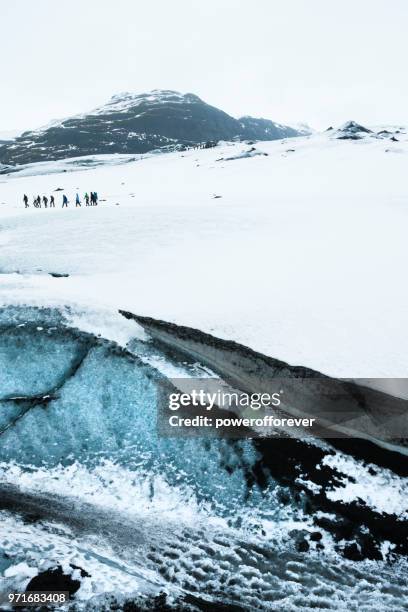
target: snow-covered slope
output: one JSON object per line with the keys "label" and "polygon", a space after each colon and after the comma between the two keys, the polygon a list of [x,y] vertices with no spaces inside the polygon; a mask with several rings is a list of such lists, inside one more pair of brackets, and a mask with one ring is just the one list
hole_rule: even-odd
{"label": "snow-covered slope", "polygon": [[155,90],[144,94],[123,93],[114,96],[105,104],[87,113],[62,120],[56,120],[37,130],[25,133],[10,144],[0,147],[0,163],[13,165],[57,159],[62,159],[75,155],[86,155],[119,153],[126,154],[143,153],[157,149],[164,150],[182,148],[198,143],[217,141],[221,139],[255,139],[268,140],[277,138],[295,136],[304,132],[263,119],[244,117],[238,120],[219,109],[206,103],[197,96],[190,93],[184,94],[169,90]]}
{"label": "snow-covered slope", "polygon": [[[195,327],[221,337],[236,340],[261,352],[297,364],[310,366],[328,374],[352,377],[407,376],[405,330],[408,322],[405,265],[407,253],[408,200],[406,174],[408,146],[406,133],[401,129],[397,141],[368,134],[360,140],[340,140],[330,132],[285,141],[263,142],[253,146],[227,143],[208,150],[177,152],[119,164],[117,156],[101,159],[102,166],[77,172],[75,164],[66,164],[60,173],[43,174],[42,164],[0,179],[1,301],[23,300],[32,303],[90,303],[146,315]],[[57,209],[23,209],[22,195],[53,194],[57,196]],[[74,209],[75,191],[98,191],[100,206]],[[61,210],[61,187],[70,199],[69,209]],[[62,278],[51,277],[49,273],[69,274]]]}

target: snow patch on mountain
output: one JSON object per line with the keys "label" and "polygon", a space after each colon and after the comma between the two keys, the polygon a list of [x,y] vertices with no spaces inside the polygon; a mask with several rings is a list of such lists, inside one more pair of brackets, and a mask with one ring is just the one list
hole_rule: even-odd
{"label": "snow patch on mountain", "polygon": [[201,102],[199,97],[191,93],[183,94],[179,92],[171,90],[155,89],[148,93],[140,94],[125,92],[113,95],[108,103],[97,108],[90,112],[89,115],[101,115],[122,112],[138,106],[143,103],[165,104],[169,102],[177,104],[191,104],[195,102]]}

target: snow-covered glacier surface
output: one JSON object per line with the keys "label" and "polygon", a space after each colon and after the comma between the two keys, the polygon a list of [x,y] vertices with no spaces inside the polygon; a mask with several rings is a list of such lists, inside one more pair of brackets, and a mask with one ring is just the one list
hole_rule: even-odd
{"label": "snow-covered glacier surface", "polygon": [[[61,309],[8,306],[0,311],[0,591],[24,590],[33,578],[58,567],[80,585],[71,604],[71,610],[110,610],[136,602],[139,608],[201,610],[233,609],[238,610],[407,610],[406,558],[393,552],[396,546],[383,537],[376,554],[363,555],[358,561],[341,551],[342,540],[324,527],[325,522],[344,520],[312,505],[306,494],[266,472],[259,478],[260,451],[251,440],[164,439],[157,436],[155,424],[160,393],[169,386],[168,375],[212,376],[208,368],[159,347],[135,327],[133,335],[119,328],[115,341],[101,334],[101,320],[95,312],[93,334],[91,317]],[[398,485],[403,493],[404,481],[383,471],[381,477],[385,496]],[[366,492],[378,490],[378,481],[360,464],[360,477]],[[339,470],[346,470],[346,458],[328,453],[320,466],[336,461]],[[375,498],[366,501],[375,508]]]}
{"label": "snow-covered glacier surface", "polygon": [[[400,330],[407,326],[407,286],[403,281],[407,256],[406,157],[408,153],[407,131],[400,129],[396,141],[368,135],[360,140],[343,140],[324,134],[254,144],[222,143],[212,149],[133,158],[112,155],[33,164],[9,175],[0,174],[0,290],[4,304],[5,294],[23,289],[32,301],[57,294],[63,303],[73,300],[102,305],[193,327],[226,339],[236,341],[267,355],[339,377],[405,377],[407,342]],[[75,208],[75,193],[83,194],[95,189],[100,196],[99,206]],[[56,208],[33,208],[31,199],[43,194],[56,197]],[[68,208],[60,209],[63,192],[70,201]],[[29,196],[30,208],[24,210],[23,193]],[[66,275],[60,278],[50,277],[51,272]]]}

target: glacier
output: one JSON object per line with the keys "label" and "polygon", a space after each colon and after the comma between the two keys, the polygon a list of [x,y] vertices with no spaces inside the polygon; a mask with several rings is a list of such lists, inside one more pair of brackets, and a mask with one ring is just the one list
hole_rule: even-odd
{"label": "glacier", "polygon": [[[280,141],[263,142],[258,148],[269,155],[216,162],[251,149],[240,143],[223,143],[212,149],[171,153],[134,159],[116,155],[33,164],[0,179],[1,260],[0,288],[3,303],[26,287],[21,299],[48,304],[55,294],[63,304],[73,301],[125,310],[188,326],[238,342],[264,354],[340,377],[405,377],[405,338],[400,329],[407,323],[406,309],[407,293],[403,279],[406,256],[406,130],[400,129],[397,143],[378,136],[374,131],[359,140],[338,140],[332,132]],[[70,199],[96,188],[100,196],[100,206],[61,209],[61,192],[56,192],[56,209],[24,209],[22,195],[51,194],[62,188]],[[63,278],[49,278],[49,273],[68,274]]]}
{"label": "glacier", "polygon": [[[341,377],[406,376],[405,358],[406,286],[403,282],[406,253],[406,130],[398,127],[397,142],[373,130],[357,140],[336,138],[335,132],[261,144],[265,155],[248,157],[244,143],[221,143],[212,149],[146,156],[99,156],[30,165],[0,176],[0,593],[23,589],[49,572],[59,572],[81,584],[69,606],[71,611],[124,609],[247,610],[342,610],[364,612],[406,609],[407,503],[408,485],[405,461],[399,453],[388,464],[381,453],[346,452],[336,441],[185,439],[161,438],[156,431],[157,409],[173,378],[220,376],[215,366],[182,346],[195,348],[190,334],[211,334],[208,355],[217,343],[229,341],[234,364],[245,354],[248,377],[253,371],[252,350],[262,359],[275,358]],[[22,194],[81,192],[98,188],[99,207],[61,210],[58,193],[56,210],[23,209]],[[168,343],[163,343],[139,322],[147,318],[167,325]]]}
{"label": "glacier", "polygon": [[[317,607],[329,610],[404,610],[407,596],[405,558],[385,536],[375,555],[370,555],[377,538],[370,540],[367,532],[355,530],[348,539],[366,552],[357,562],[342,544],[346,532],[344,515],[334,516],[290,480],[280,476],[283,464],[275,472],[260,461],[262,449],[251,440],[168,439],[157,436],[155,422],[162,391],[171,389],[169,376],[213,376],[211,369],[177,350],[170,350],[137,330],[118,329],[115,341],[101,335],[101,314],[94,313],[94,334],[91,330],[92,312],[85,317],[66,309],[11,305],[0,310],[0,401],[1,405],[0,454],[0,591],[24,589],[32,578],[57,567],[81,583],[70,606],[72,610],[108,610],[131,601],[147,610],[160,597],[170,609],[203,610],[222,605],[244,610],[308,610]],[[322,442],[320,469],[328,470],[332,456],[337,457],[337,481],[345,470],[346,458]],[[378,488],[378,482],[360,461],[347,458],[358,466],[366,492]],[[381,474],[385,496],[405,481],[385,469]]]}

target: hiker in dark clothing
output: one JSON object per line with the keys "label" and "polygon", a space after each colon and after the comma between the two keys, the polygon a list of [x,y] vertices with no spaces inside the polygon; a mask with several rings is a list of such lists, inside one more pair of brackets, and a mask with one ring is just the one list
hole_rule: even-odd
{"label": "hiker in dark clothing", "polygon": [[94,205],[95,203],[94,192],[90,192],[90,199],[91,205]]}
{"label": "hiker in dark clothing", "polygon": [[76,197],[76,207],[81,206],[79,195],[77,192]]}
{"label": "hiker in dark clothing", "polygon": [[48,200],[49,199],[45,196],[43,196],[42,200],[45,208],[47,208]]}
{"label": "hiker in dark clothing", "polygon": [[25,206],[25,208],[28,208],[29,207],[28,200],[28,196],[25,194],[24,193],[23,199]]}
{"label": "hiker in dark clothing", "polygon": [[50,198],[50,207],[55,207],[55,200],[53,195],[51,195]]}
{"label": "hiker in dark clothing", "polygon": [[86,206],[89,206],[89,196],[87,192],[86,192],[84,196],[85,202],[86,202]]}
{"label": "hiker in dark clothing", "polygon": [[98,203],[98,196],[97,192],[94,192],[94,202],[96,206]]}
{"label": "hiker in dark clothing", "polygon": [[41,207],[41,198],[39,194],[37,197],[37,204],[40,209]]}
{"label": "hiker in dark clothing", "polygon": [[36,207],[37,207],[37,200],[34,196],[33,201],[33,206]]}
{"label": "hiker in dark clothing", "polygon": [[68,207],[68,200],[66,195],[64,193],[62,201],[62,208],[64,207]]}

